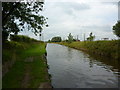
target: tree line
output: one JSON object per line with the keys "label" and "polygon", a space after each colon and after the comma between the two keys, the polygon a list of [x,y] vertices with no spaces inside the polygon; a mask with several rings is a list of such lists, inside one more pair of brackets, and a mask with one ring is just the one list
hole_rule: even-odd
{"label": "tree line", "polygon": [[[80,41],[78,40],[73,38],[73,35],[70,33],[69,32],[68,39],[64,40],[63,41],[61,37],[54,37],[50,40],[47,41],[50,42],[61,42],[61,41],[65,42],[69,42],[70,43],[74,41]],[[113,28],[113,32],[118,38],[119,40],[120,38],[120,21],[119,21],[113,26],[112,30]],[[92,32],[88,35],[90,36],[86,38],[88,42],[89,41],[93,41],[95,38],[95,34],[94,36]]]}
{"label": "tree line", "polygon": [[[74,41],[81,41],[77,38],[78,39],[73,38],[73,36],[70,32],[69,35],[68,35],[66,40],[61,40],[63,39],[59,36],[54,37],[50,40],[47,41],[49,42],[65,42],[72,43]],[[93,35],[92,31],[89,35],[89,38],[88,36],[87,41],[93,41],[95,39],[95,35]]]}

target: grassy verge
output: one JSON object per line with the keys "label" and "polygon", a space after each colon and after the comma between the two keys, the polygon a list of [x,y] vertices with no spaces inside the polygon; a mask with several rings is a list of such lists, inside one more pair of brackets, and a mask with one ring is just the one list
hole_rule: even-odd
{"label": "grassy verge", "polygon": [[[50,83],[49,77],[48,76],[46,60],[45,61],[44,55],[46,52],[45,47],[45,43],[36,42],[28,43],[18,42],[19,46],[14,47],[5,47],[9,45],[5,45],[3,48],[3,67],[4,65],[3,71],[7,71],[4,75],[2,79],[2,87],[5,88],[39,88],[42,83]],[[9,41],[8,43],[10,43]]]}
{"label": "grassy verge", "polygon": [[120,41],[118,40],[113,40],[111,41],[92,41],[78,42],[66,43],[68,42],[62,42],[58,43],[60,44],[71,47],[72,48],[79,49],[77,50],[82,50],[88,53],[96,54],[96,55],[108,57],[114,59],[119,59],[120,57],[120,50],[119,45],[120,47]]}

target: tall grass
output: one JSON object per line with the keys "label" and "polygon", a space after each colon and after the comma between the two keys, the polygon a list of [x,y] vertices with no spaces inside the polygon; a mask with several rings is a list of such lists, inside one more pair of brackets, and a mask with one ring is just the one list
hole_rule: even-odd
{"label": "tall grass", "polygon": [[120,47],[120,41],[118,40],[114,40],[110,41],[87,41],[83,42],[85,41],[79,42],[75,42],[68,44],[70,43],[62,42],[58,44],[60,44],[68,46],[74,48],[85,51],[90,53],[97,54],[98,55],[107,57],[115,59],[119,59],[120,55],[120,50],[119,45]]}

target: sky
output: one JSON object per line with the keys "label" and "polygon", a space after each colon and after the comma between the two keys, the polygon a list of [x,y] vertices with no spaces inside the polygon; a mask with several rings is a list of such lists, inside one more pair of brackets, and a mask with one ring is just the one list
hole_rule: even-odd
{"label": "sky", "polygon": [[[96,38],[94,39],[97,40],[101,40],[101,38],[117,39],[117,38],[113,33],[112,27],[113,27],[118,20],[118,1],[120,0],[45,0],[44,9],[43,7],[43,12],[40,12],[41,15],[43,15],[48,18],[47,23],[48,21],[49,27],[44,27],[42,33],[42,40],[46,41],[50,39],[52,39],[52,37],[59,36],[64,40],[68,38],[67,37],[69,34],[70,33],[72,34],[74,38],[77,38],[77,34],[80,41],[84,40],[84,34],[87,39],[91,31]],[[32,32],[28,32],[26,29],[24,32],[18,34],[23,34],[39,40],[40,39],[39,36],[35,36]]]}

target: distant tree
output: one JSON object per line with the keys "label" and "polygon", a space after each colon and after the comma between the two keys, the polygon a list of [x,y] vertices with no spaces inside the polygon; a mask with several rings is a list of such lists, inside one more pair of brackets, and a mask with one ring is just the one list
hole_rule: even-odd
{"label": "distant tree", "polygon": [[63,42],[68,42],[67,38],[66,40],[61,41]]}
{"label": "distant tree", "polygon": [[95,34],[93,37],[92,33],[92,31],[87,39],[87,41],[93,41],[95,38]]}
{"label": "distant tree", "polygon": [[113,31],[116,36],[120,39],[120,21],[118,21],[113,27]]}
{"label": "distant tree", "polygon": [[48,42],[51,42],[49,39]]}
{"label": "distant tree", "polygon": [[77,39],[73,39],[73,41],[77,41]]}
{"label": "distant tree", "polygon": [[53,37],[51,40],[51,42],[61,42],[62,41],[61,37]]}
{"label": "distant tree", "polygon": [[72,37],[71,33],[69,33],[68,40],[68,41],[70,44],[73,40],[73,35]]}
{"label": "distant tree", "polygon": [[32,2],[2,2],[2,31],[3,29],[2,33],[4,33],[3,38],[6,39],[6,38],[11,32],[15,34],[18,34],[18,32],[23,31],[27,28],[24,27],[27,27],[29,31],[31,31],[36,35],[41,32],[44,25],[47,26],[48,26],[46,20],[48,18],[43,17],[45,16],[40,15],[40,11],[42,11],[44,2],[34,2],[35,0]]}

